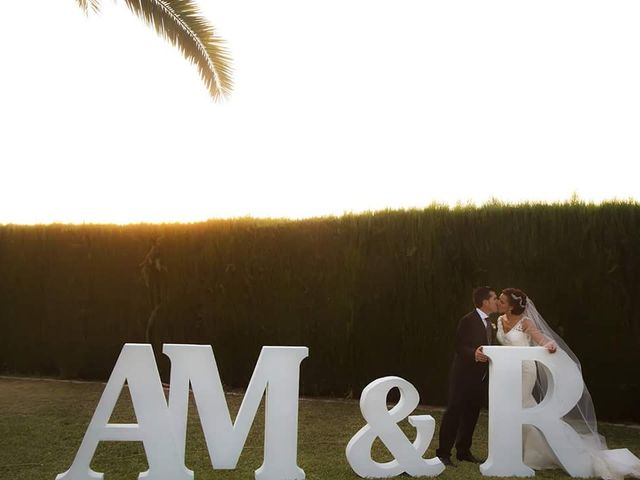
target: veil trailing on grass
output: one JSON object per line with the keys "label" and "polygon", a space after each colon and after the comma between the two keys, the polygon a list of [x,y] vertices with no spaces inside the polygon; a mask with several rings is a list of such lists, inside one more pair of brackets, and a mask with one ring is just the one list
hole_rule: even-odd
{"label": "veil trailing on grass", "polygon": [[[581,437],[593,460],[593,467],[595,475],[607,480],[612,479],[622,479],[626,476],[633,476],[640,479],[640,460],[627,449],[607,450],[605,438],[598,433],[597,421],[593,402],[583,378],[583,391],[581,397],[573,409],[563,417],[564,421],[570,425]],[[579,359],[563,340],[548,324],[536,308],[532,300],[528,297],[523,317],[528,317],[542,334],[556,344],[557,348],[563,350],[575,363],[578,369],[582,373],[581,365]],[[539,402],[546,393],[549,382],[549,372],[543,365],[538,365],[538,376],[534,394]]]}

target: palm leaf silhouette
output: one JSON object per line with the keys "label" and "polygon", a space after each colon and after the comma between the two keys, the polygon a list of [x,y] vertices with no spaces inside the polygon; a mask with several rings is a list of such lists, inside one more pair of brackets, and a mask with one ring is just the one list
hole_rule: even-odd
{"label": "palm leaf silhouette", "polygon": [[[194,0],[124,0],[130,10],[156,30],[156,32],[181,50],[184,57],[196,65],[202,80],[214,100],[218,100],[230,94],[232,89],[231,68],[231,58],[221,38],[217,36],[212,25],[202,16]],[[76,0],[85,13],[91,11],[98,11],[100,0]]]}

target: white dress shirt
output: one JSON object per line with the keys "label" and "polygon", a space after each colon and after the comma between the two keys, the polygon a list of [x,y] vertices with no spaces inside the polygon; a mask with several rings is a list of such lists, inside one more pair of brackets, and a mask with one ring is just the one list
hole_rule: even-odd
{"label": "white dress shirt", "polygon": [[488,325],[487,322],[487,318],[490,316],[478,308],[476,308],[476,310],[480,316],[484,324],[485,328],[486,329]]}

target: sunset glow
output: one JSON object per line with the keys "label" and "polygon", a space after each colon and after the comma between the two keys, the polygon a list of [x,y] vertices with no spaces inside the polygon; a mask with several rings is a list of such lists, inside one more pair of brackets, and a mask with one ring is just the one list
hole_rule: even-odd
{"label": "sunset glow", "polygon": [[234,93],[224,103],[212,103],[194,68],[171,46],[129,12],[122,2],[103,2],[103,13],[85,18],[74,1],[38,0],[25,5],[15,2],[5,5],[5,18],[29,17],[31,36],[23,37],[23,22],[9,22],[0,32],[3,72],[0,82],[0,160],[1,166],[0,223],[109,223],[195,221],[211,218],[244,216],[296,218],[391,208],[425,207],[434,202],[452,205],[469,202],[480,204],[492,198],[507,202],[567,200],[574,194],[587,201],[640,198],[640,183],[630,171],[640,158],[640,89],[640,6],[637,2],[549,1],[526,3],[505,1],[425,3],[417,0],[328,2],[201,0],[203,11],[226,40],[234,60]]}

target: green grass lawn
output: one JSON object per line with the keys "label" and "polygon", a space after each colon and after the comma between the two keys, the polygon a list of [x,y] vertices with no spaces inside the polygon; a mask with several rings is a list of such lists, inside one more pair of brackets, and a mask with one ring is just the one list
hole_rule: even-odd
{"label": "green grass lawn", "polygon": [[[53,480],[57,474],[66,470],[72,462],[104,387],[98,383],[75,383],[14,379],[0,379],[0,480]],[[298,465],[305,470],[308,479],[357,479],[346,461],[345,448],[349,440],[364,424],[357,401],[349,401],[314,399],[300,399]],[[254,471],[262,464],[264,419],[263,407],[259,410],[236,469],[232,471],[212,470],[197,412],[192,402],[190,407],[186,458],[186,465],[194,471],[196,479],[254,479]],[[136,479],[139,473],[148,469],[142,444],[138,442],[101,442],[91,465],[94,470],[105,473],[105,480]],[[626,447],[640,457],[640,428],[601,424],[601,432],[606,436],[610,448]],[[448,479],[481,478],[477,465],[459,462],[457,468],[448,468],[437,478]],[[487,416],[482,414],[475,434],[473,452],[484,459],[487,454]],[[126,388],[110,421],[116,423],[135,422]],[[375,457],[379,462],[391,459],[381,442],[377,439],[374,445]],[[227,399],[231,412],[235,416],[242,400],[242,395],[228,394]],[[414,414],[431,414],[440,426],[441,410],[419,407]],[[570,478],[560,470],[538,472],[538,478]],[[427,459],[434,456],[438,431],[426,455]],[[405,421],[402,426],[412,440],[415,435]]]}

